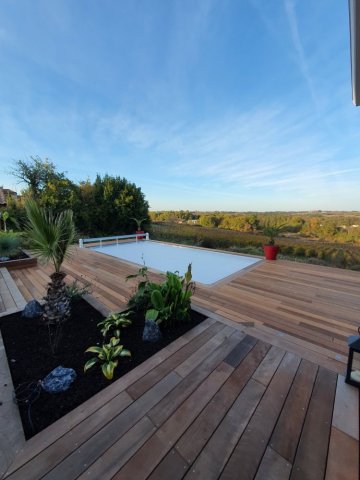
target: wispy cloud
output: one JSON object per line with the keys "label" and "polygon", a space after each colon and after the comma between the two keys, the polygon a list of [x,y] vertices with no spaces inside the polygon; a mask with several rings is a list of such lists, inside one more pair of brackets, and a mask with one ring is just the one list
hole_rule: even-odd
{"label": "wispy cloud", "polygon": [[294,0],[284,0],[284,5],[293,43],[296,53],[296,58],[298,66],[305,80],[309,90],[310,94],[315,105],[318,111],[320,110],[320,107],[313,80],[306,57],[298,26],[297,18],[295,10],[295,5]]}
{"label": "wispy cloud", "polygon": [[[298,192],[311,194],[315,190],[325,185],[329,187],[335,181],[349,179],[360,172],[355,158],[346,157],[342,145],[329,145],[327,136],[316,129],[316,122],[312,123],[304,111],[303,115],[290,112],[284,107],[275,104],[273,107],[259,108],[246,112],[226,115],[222,118],[193,125],[180,124],[170,125],[136,120],[135,118],[118,115],[102,119],[99,124],[98,133],[104,140],[110,136],[113,142],[130,145],[138,151],[157,160],[153,164],[161,171],[161,175],[173,182],[186,181],[190,185],[197,182],[198,188],[213,188],[220,191],[225,188],[235,192],[240,188],[247,191],[259,191],[265,188],[269,190]],[[340,157],[345,168],[338,168]]]}

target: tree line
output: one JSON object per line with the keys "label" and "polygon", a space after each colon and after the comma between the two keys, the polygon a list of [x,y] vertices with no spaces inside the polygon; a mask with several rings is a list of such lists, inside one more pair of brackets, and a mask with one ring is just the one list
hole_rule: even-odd
{"label": "tree line", "polygon": [[217,228],[231,230],[248,233],[260,233],[265,226],[270,225],[283,225],[283,234],[296,237],[309,238],[316,240],[344,243],[360,243],[360,213],[356,212],[346,213],[313,212],[295,213],[291,212],[287,213],[282,212],[254,213],[218,212],[194,212],[193,211],[162,211],[150,212],[151,221],[156,222],[180,224],[186,223],[198,225],[204,227]]}
{"label": "tree line", "polygon": [[29,197],[34,199],[39,206],[51,209],[54,215],[68,209],[72,210],[77,231],[82,235],[90,236],[132,233],[136,228],[135,218],[147,219],[143,224],[150,223],[149,212],[149,205],[141,189],[123,177],[107,175],[102,176],[97,175],[93,183],[88,179],[76,183],[70,180],[64,172],[59,172],[54,163],[47,159],[43,160],[39,157],[30,157],[29,161],[19,160],[14,163],[12,174],[27,186],[18,199],[8,198],[6,208],[1,210],[9,212],[8,225],[15,230],[21,230],[26,216],[24,205],[24,200]]}

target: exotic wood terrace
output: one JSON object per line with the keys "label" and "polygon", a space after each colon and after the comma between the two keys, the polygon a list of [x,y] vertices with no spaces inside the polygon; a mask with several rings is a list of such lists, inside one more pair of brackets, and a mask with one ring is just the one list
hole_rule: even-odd
{"label": "exotic wood terrace", "polygon": [[[282,261],[258,264],[251,269],[211,287],[198,286],[192,304],[209,318],[150,359],[27,442],[16,456],[5,477],[10,480],[21,479],[149,479],[286,479],[358,479],[359,449],[359,390],[344,384],[347,352],[346,336],[355,334],[360,321],[360,273]],[[64,268],[70,280],[90,281],[93,288],[91,301],[105,312],[124,308],[135,284],[124,280],[125,276],[137,270],[133,265],[84,249],[76,249]],[[39,267],[11,271],[11,277],[26,300],[42,297],[50,269]],[[5,272],[0,285],[2,299],[0,310],[22,308],[21,299]]]}

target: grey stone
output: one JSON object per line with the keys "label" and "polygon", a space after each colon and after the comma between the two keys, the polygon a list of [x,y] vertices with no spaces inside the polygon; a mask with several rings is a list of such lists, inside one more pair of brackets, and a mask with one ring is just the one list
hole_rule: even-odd
{"label": "grey stone", "polygon": [[27,303],[22,313],[22,316],[26,318],[36,318],[42,315],[43,313],[43,308],[37,300],[32,300]]}
{"label": "grey stone", "polygon": [[42,380],[41,385],[43,389],[49,393],[57,393],[62,392],[67,390],[76,378],[76,372],[70,368],[66,368],[59,366],[52,371]]}
{"label": "grey stone", "polygon": [[2,262],[9,261],[10,259],[10,257],[3,256],[1,257],[0,258],[1,263]]}
{"label": "grey stone", "polygon": [[143,338],[142,336],[143,341],[154,342],[158,341],[162,338],[162,334],[160,329],[158,325],[155,321],[151,320],[145,320],[145,324],[143,334]]}

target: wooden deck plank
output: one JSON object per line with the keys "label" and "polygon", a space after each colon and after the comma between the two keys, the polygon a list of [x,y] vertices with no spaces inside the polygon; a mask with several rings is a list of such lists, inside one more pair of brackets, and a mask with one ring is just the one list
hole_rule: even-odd
{"label": "wooden deck plank", "polygon": [[[200,384],[205,378],[209,376],[214,369],[229,353],[239,342],[241,338],[238,332],[233,331],[232,335],[226,338],[208,355],[204,358],[200,365],[190,372],[170,393],[148,412],[148,415],[156,426],[160,426],[176,409]],[[232,367],[224,362],[223,370],[228,376],[233,371]]]}
{"label": "wooden deck plank", "polygon": [[245,358],[206,407],[188,429],[177,443],[175,448],[187,462],[191,465],[223,419],[249,380],[259,364],[269,350],[269,345],[259,342]]}
{"label": "wooden deck plank", "polygon": [[215,323],[189,343],[179,350],[172,356],[162,363],[156,368],[151,371],[150,374],[140,379],[127,389],[128,393],[135,399],[139,397],[160,379],[174,369],[178,365],[186,360],[191,354],[195,352],[204,345],[206,345],[209,340],[218,333],[224,330],[224,326],[219,323]]}
{"label": "wooden deck plank", "polygon": [[[134,454],[150,437],[156,430],[156,428],[147,416],[146,416],[141,419],[117,441],[87,469],[78,477],[78,479],[97,480],[109,480],[115,475],[119,468],[127,462]],[[61,469],[59,472],[59,480],[63,479]]]}
{"label": "wooden deck plank", "polygon": [[1,275],[0,275],[4,281],[9,292],[17,308],[24,308],[24,307],[26,303],[22,295],[9,272],[6,268],[1,268]]}
{"label": "wooden deck plank", "polygon": [[296,376],[270,441],[270,447],[291,464],[293,463],[300,436],[308,406],[311,396],[318,368],[315,364],[303,360],[300,365]]}
{"label": "wooden deck plank", "polygon": [[[204,360],[228,338],[235,334],[234,329],[230,327],[224,327],[220,332],[213,336],[210,340],[191,355],[175,368],[174,367],[174,371],[184,378],[193,370],[197,367],[203,364]],[[236,331],[236,336],[239,342],[240,342],[245,335]]]}
{"label": "wooden deck plank", "polygon": [[245,429],[261,398],[265,390],[264,386],[253,380],[250,380],[240,394],[212,437],[201,452],[197,459],[191,467],[185,479],[205,479],[209,480],[218,478],[221,472],[238,441]]}
{"label": "wooden deck plank", "polygon": [[165,480],[163,479],[179,480],[183,478],[184,473],[188,467],[187,463],[179,454],[176,450],[172,449],[164,458],[148,478],[148,480]]}
{"label": "wooden deck plank", "polygon": [[232,370],[230,366],[222,362],[181,405],[176,411],[157,431],[151,438],[117,474],[114,479],[123,480],[137,478],[138,480],[147,478],[167,454],[182,434],[190,425],[228,378]]}
{"label": "wooden deck plank", "polygon": [[267,447],[266,451],[263,458],[256,475],[255,480],[285,480],[289,479],[292,465],[270,447]]}
{"label": "wooden deck plank", "polygon": [[317,480],[323,478],[325,473],[331,423],[335,393],[337,375],[327,370],[320,367],[318,372],[308,410],[305,420],[291,475],[291,480],[302,480],[305,478],[309,480]]}
{"label": "wooden deck plank", "polygon": [[300,363],[300,358],[292,354],[287,353],[284,357],[280,365],[270,383],[260,403],[246,429],[230,458],[220,478],[223,480],[228,479],[233,479],[240,464],[243,478],[252,478],[255,476],[264,454],[271,435],[280,413]]}
{"label": "wooden deck plank", "polygon": [[269,384],[280,363],[285,355],[285,351],[273,346],[265,357],[256,371],[253,376],[254,379],[266,386]]}
{"label": "wooden deck plank", "polygon": [[359,443],[354,438],[349,436],[343,432],[332,426],[330,441],[325,480],[359,480]]}

